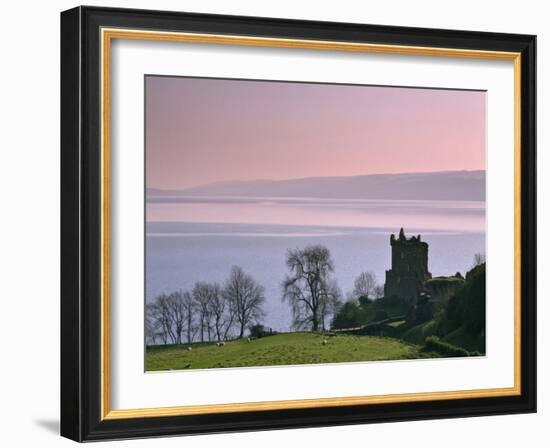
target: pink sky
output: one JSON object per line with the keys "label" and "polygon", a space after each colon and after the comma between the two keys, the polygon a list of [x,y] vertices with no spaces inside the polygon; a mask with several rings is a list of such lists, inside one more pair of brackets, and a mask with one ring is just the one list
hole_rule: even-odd
{"label": "pink sky", "polygon": [[206,79],[146,76],[146,181],[149,188],[181,189],[226,180],[281,179],[320,176],[347,176],[363,174],[485,169],[485,92],[427,89]]}

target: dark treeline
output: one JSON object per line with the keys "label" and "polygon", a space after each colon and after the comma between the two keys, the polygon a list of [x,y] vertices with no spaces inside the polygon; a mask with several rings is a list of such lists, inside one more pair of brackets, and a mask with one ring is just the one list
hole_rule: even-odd
{"label": "dark treeline", "polygon": [[424,283],[425,292],[416,304],[394,298],[383,298],[383,292],[370,272],[362,273],[356,278],[354,291],[345,302],[339,305],[332,322],[332,328],[337,330],[358,328],[373,325],[371,329],[375,334],[390,336],[420,345],[428,345],[440,352],[450,356],[467,356],[469,352],[473,354],[485,353],[485,254],[475,254],[472,266],[464,277],[458,274],[447,277],[436,277]]}
{"label": "dark treeline", "polygon": [[233,266],[227,279],[224,284],[203,282],[197,282],[191,290],[175,292],[158,296],[150,303],[146,305],[145,322],[145,335],[147,344],[179,344],[183,343],[221,341],[238,337],[243,338],[246,329],[255,324],[263,317],[263,306],[265,301],[264,288],[238,266]]}

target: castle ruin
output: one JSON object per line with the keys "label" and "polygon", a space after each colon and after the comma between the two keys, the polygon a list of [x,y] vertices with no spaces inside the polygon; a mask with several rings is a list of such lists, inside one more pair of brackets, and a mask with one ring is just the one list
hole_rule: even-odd
{"label": "castle ruin", "polygon": [[425,281],[432,278],[431,274],[428,270],[428,244],[421,241],[421,236],[419,235],[406,238],[403,228],[401,228],[397,239],[393,233],[390,237],[390,242],[392,250],[392,262],[391,269],[386,271],[386,275],[384,289],[384,297],[387,299],[393,299],[398,301],[415,305],[423,290]]}

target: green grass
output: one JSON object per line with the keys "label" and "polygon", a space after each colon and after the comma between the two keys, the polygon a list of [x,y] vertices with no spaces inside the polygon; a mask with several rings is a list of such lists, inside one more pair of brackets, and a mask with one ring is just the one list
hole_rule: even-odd
{"label": "green grass", "polygon": [[[146,371],[236,367],[284,365],[390,360],[423,358],[433,356],[421,351],[419,346],[391,338],[370,336],[358,336],[346,335],[324,336],[318,333],[297,332],[266,337],[249,342],[245,339],[241,340],[226,342],[225,346],[219,347],[214,344],[193,344],[191,351],[187,350],[187,345],[148,347],[146,353]],[[322,341],[326,338],[329,344],[323,346]]]}
{"label": "green grass", "polygon": [[449,357],[459,357],[472,356],[479,355],[479,353],[473,353],[469,352],[463,348],[455,346],[445,341],[441,341],[439,337],[435,336],[430,336],[426,338],[425,350],[437,353],[442,356]]}
{"label": "green grass", "polygon": [[423,345],[425,341],[426,337],[434,335],[436,330],[436,323],[434,320],[430,320],[430,321],[419,324],[407,330],[400,336],[402,339],[414,344]]}
{"label": "green grass", "polygon": [[463,326],[458,328],[452,332],[446,335],[442,339],[443,341],[459,347],[461,347],[469,351],[478,351],[484,354],[484,344],[479,337],[477,338],[473,335],[469,334],[465,326]]}

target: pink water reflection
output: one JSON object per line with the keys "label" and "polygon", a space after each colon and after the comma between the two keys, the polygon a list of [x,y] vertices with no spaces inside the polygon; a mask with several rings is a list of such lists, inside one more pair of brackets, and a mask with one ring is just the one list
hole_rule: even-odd
{"label": "pink water reflection", "polygon": [[371,200],[367,201],[309,200],[302,198],[298,200],[286,200],[278,198],[265,198],[256,201],[227,198],[222,199],[206,198],[204,202],[195,200],[189,201],[151,202],[147,203],[147,222],[229,223],[348,227],[371,228],[397,228],[402,227],[464,232],[485,232],[485,203],[474,201],[383,201]]}

